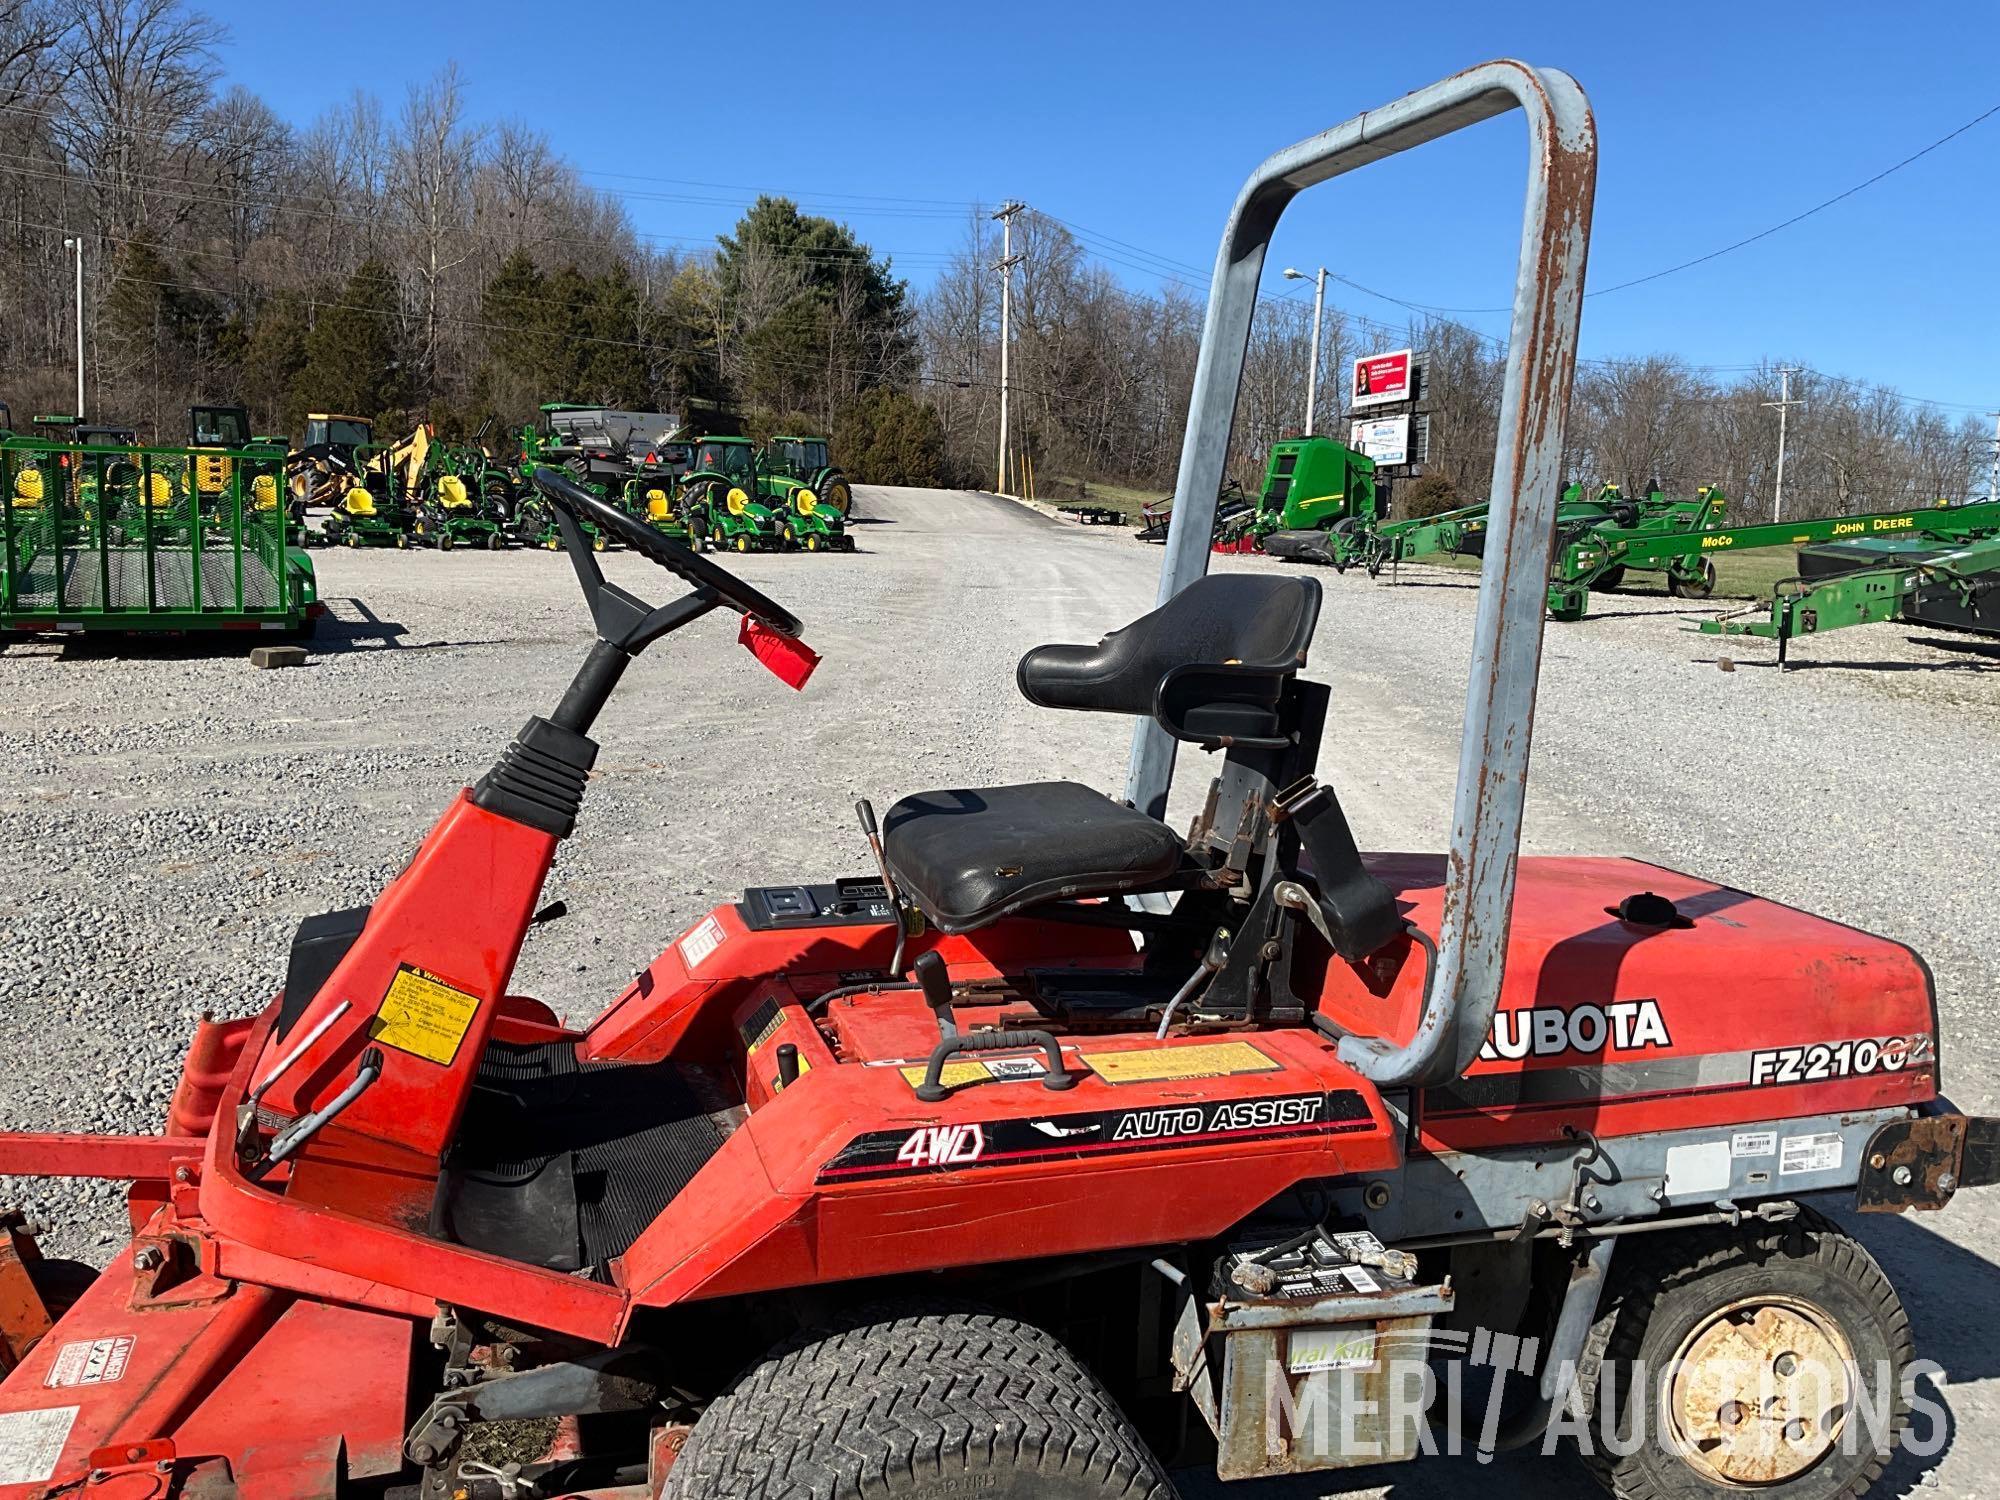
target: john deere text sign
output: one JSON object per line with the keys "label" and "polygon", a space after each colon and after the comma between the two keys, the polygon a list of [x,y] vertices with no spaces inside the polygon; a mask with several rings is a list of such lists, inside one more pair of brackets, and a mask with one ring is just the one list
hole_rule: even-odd
{"label": "john deere text sign", "polygon": [[1361,357],[1353,360],[1350,399],[1351,409],[1404,401],[1412,398],[1410,385],[1412,350],[1403,350]]}

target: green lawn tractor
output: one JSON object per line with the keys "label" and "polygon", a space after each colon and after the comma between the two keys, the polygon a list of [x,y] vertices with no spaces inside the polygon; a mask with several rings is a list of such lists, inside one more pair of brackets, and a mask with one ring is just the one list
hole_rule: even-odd
{"label": "green lawn tractor", "polygon": [[820,508],[835,511],[844,521],[854,517],[853,489],[844,472],[830,461],[828,440],[823,437],[803,437],[777,435],[756,455],[762,497],[768,501],[784,500],[787,488],[803,487],[811,489]]}
{"label": "green lawn tractor", "polygon": [[[547,434],[532,426],[521,428],[521,455],[517,469],[521,500],[514,513],[512,531],[523,547],[553,551],[561,549],[562,542],[553,508],[535,490],[532,477],[539,468],[551,468],[575,477],[559,455],[560,445],[551,443]],[[581,523],[595,551],[607,551],[609,541],[602,532],[588,523]],[[604,487],[585,482],[585,487],[599,498],[606,498]]]}
{"label": "green lawn tractor", "polygon": [[643,524],[687,546],[698,549],[701,534],[699,518],[691,515],[687,480],[695,461],[693,444],[678,440],[656,442],[632,467],[617,496],[623,509]]}
{"label": "green lawn tractor", "polygon": [[487,427],[483,427],[470,444],[430,442],[419,479],[414,535],[425,544],[444,551],[463,546],[502,551],[512,535],[512,493],[502,473],[487,454],[482,441]]}
{"label": "green lawn tractor", "polygon": [[755,451],[748,438],[708,436],[695,441],[693,462],[685,479],[683,509],[687,524],[713,549],[741,552],[779,550],[784,544],[779,515],[760,499]]}
{"label": "green lawn tractor", "polygon": [[1276,556],[1324,561],[1328,535],[1343,522],[1370,525],[1381,515],[1372,459],[1335,440],[1321,436],[1281,440],[1273,445],[1258,503],[1221,530],[1212,543],[1212,550],[1227,553],[1264,551]]}
{"label": "green lawn tractor", "polygon": [[440,551],[461,547],[475,547],[487,550],[503,550],[509,538],[501,516],[493,513],[485,493],[478,486],[477,477],[446,471],[425,476],[413,527],[415,539]]}
{"label": "green lawn tractor", "polygon": [[428,426],[419,425],[410,437],[394,443],[357,443],[352,450],[353,471],[333,510],[320,527],[319,540],[326,545],[408,548],[415,527],[431,442]]}

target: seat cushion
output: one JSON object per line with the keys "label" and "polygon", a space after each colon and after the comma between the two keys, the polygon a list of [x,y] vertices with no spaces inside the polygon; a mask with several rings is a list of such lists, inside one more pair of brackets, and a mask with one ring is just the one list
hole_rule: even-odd
{"label": "seat cushion", "polygon": [[883,826],[885,851],[892,872],[932,921],[947,932],[967,931],[1039,901],[1127,892],[1157,886],[1173,877],[1183,864],[1183,843],[1166,825],[1079,783],[1056,781],[992,788],[941,790],[906,797],[889,810]]}

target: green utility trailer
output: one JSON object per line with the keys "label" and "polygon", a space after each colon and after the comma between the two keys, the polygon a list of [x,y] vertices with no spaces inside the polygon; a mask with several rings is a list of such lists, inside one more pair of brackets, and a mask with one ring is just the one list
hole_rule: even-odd
{"label": "green utility trailer", "polygon": [[761,496],[770,502],[787,501],[789,490],[803,487],[813,492],[817,507],[835,512],[844,521],[854,516],[853,488],[842,470],[831,462],[829,440],[823,437],[778,435],[756,454]]}
{"label": "green utility trailer", "polygon": [[1559,621],[1583,619],[1592,587],[1608,587],[1604,580],[1632,569],[1665,569],[1682,597],[1704,597],[1713,590],[1715,556],[1772,547],[1799,546],[1853,538],[1916,537],[1967,540],[2000,532],[2000,501],[1968,506],[1940,506],[1734,527],[1593,527],[1559,546],[1547,593],[1549,614]]}
{"label": "green utility trailer", "polygon": [[1694,623],[1702,634],[1776,639],[1779,667],[1786,665],[1791,639],[1859,625],[1897,620],[2000,636],[2000,533],[1945,542],[1937,539],[1903,538],[1875,543],[1859,555],[1865,560],[1842,571],[1813,571],[1813,563],[1827,565],[1838,559],[1832,547],[1801,550],[1802,573],[1776,585],[1766,618],[1743,618],[1749,611]]}
{"label": "green utility trailer", "polygon": [[141,448],[6,437],[0,445],[0,628],[26,632],[183,632],[234,629],[279,633],[308,631],[320,612],[312,563],[302,550],[289,546],[283,492],[284,453],[278,448]]}
{"label": "green utility trailer", "polygon": [[1372,526],[1381,516],[1372,458],[1323,435],[1280,440],[1272,447],[1260,496],[1254,509],[1240,515],[1213,540],[1212,549],[1219,552],[1265,551],[1271,555],[1317,561],[1335,526]]}
{"label": "green utility trailer", "polygon": [[740,552],[777,550],[784,546],[779,516],[771,507],[760,500],[755,450],[748,438],[707,436],[695,440],[692,463],[684,484],[683,512],[692,531],[713,549]]}

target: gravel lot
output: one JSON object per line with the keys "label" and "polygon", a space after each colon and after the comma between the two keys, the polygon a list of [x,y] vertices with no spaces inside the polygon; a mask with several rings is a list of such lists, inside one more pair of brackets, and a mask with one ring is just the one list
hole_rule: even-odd
{"label": "gravel lot", "polygon": [[[588,641],[588,623],[566,561],[550,554],[319,553],[322,591],[334,609],[305,670],[252,672],[237,648],[12,646],[0,654],[1,1048],[16,1061],[0,1094],[0,1127],[147,1130],[160,1127],[189,1025],[204,1008],[230,1016],[259,1008],[277,987],[291,930],[305,914],[364,902],[395,872],[449,795],[481,773],[526,714],[550,708]],[[869,864],[850,806],[930,786],[1071,776],[1112,788],[1124,775],[1124,723],[1032,710],[1014,694],[1013,662],[1040,640],[1090,639],[1150,606],[1160,554],[1117,530],[1075,527],[1005,501],[948,492],[861,490],[858,556],[748,557],[740,572],[798,612],[827,661],[801,696],[759,670],[719,619],[699,623],[646,656],[599,723],[600,773],[550,886],[573,914],[531,934],[515,986],[583,1019],[703,910],[750,882],[862,872]],[[2000,1037],[1987,1021],[2000,990],[2000,909],[1986,891],[2000,846],[2000,803],[1986,792],[2000,755],[2000,650],[1926,631],[1874,626],[1800,644],[1796,669],[1777,674],[1767,642],[1725,643],[1676,630],[1679,602],[1640,594],[1601,600],[1591,621],[1549,628],[1527,834],[1529,851],[1627,852],[1731,883],[1909,942],[1930,959],[1940,988],[1946,1085],[1962,1108],[2000,1112]],[[1364,847],[1434,847],[1446,840],[1474,592],[1471,576],[1409,567],[1395,586],[1331,574],[1312,667],[1336,688],[1322,772],[1340,788]],[[1942,1363],[1956,1437],[1940,1464],[1898,1460],[1891,1489],[1972,1496],[2000,1493],[2000,1359],[1990,1337],[2000,1212],[1991,1195],[1931,1220],[1867,1221],[1858,1227],[1904,1291],[1924,1354]],[[1569,1469],[1453,1462],[1231,1494],[1446,1493],[1476,1482],[1495,1495],[1594,1492]],[[51,1226],[50,1249],[102,1262],[119,1241],[117,1192],[0,1180],[0,1196]],[[637,557],[611,555],[606,571],[646,595],[674,585]],[[1185,761],[1177,805],[1197,794],[1202,768]]]}

